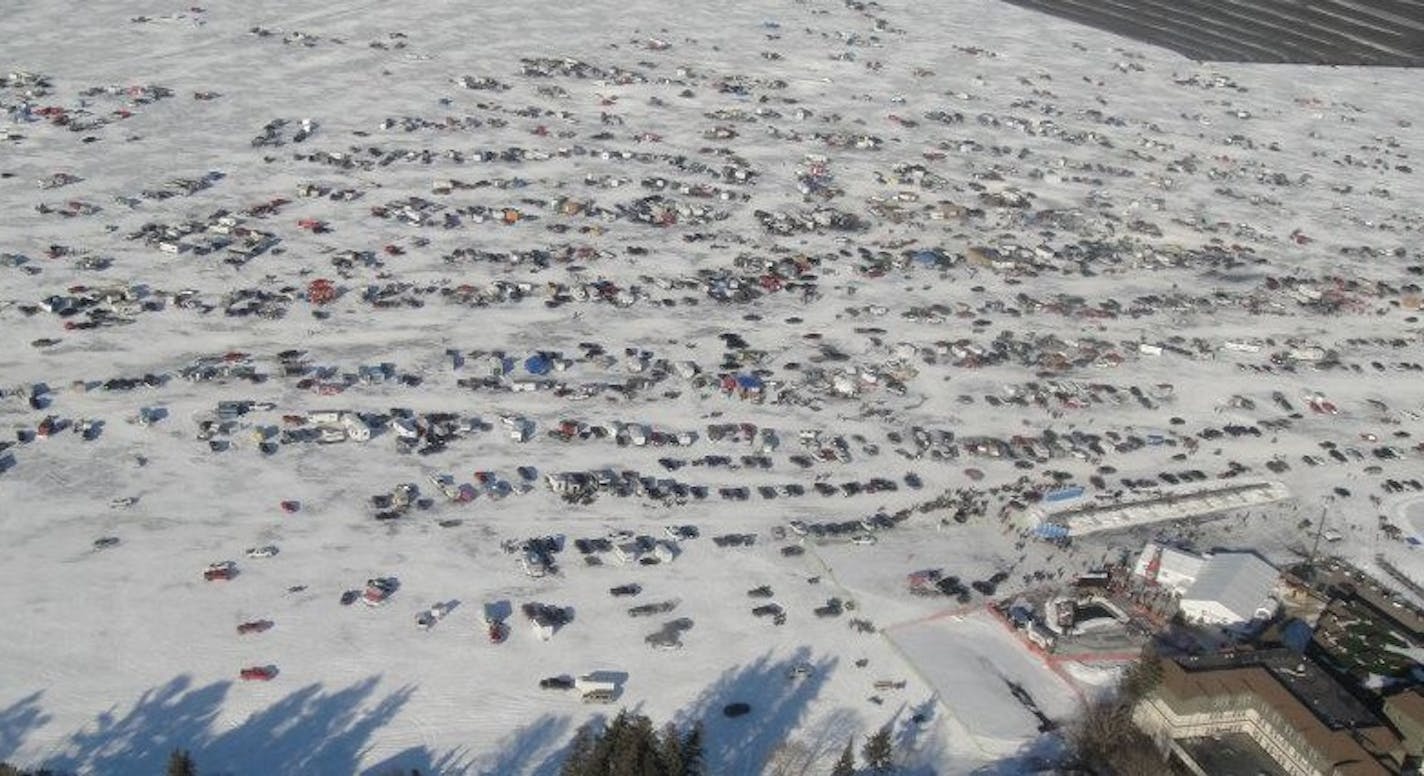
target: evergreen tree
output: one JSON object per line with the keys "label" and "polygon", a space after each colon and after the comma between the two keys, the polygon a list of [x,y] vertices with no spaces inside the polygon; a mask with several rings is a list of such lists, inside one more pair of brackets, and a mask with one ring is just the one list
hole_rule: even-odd
{"label": "evergreen tree", "polygon": [[1161,679],[1163,668],[1154,643],[1149,643],[1144,648],[1137,661],[1130,666],[1120,684],[1121,692],[1124,702],[1132,705],[1156,688]]}
{"label": "evergreen tree", "polygon": [[591,768],[597,743],[597,737],[591,723],[581,726],[576,732],[574,738],[570,745],[563,764],[560,770],[560,776],[586,776],[592,772]]}
{"label": "evergreen tree", "polygon": [[885,773],[893,768],[893,747],[890,727],[887,725],[870,736],[862,747],[861,754],[867,766],[876,773]]}
{"label": "evergreen tree", "polygon": [[635,725],[632,744],[636,752],[635,766],[631,776],[665,776],[662,759],[663,754],[661,739],[650,718],[639,714],[635,719]]}
{"label": "evergreen tree", "polygon": [[166,776],[197,776],[197,770],[191,755],[187,750],[175,749],[170,755],[166,771]]}
{"label": "evergreen tree", "polygon": [[560,776],[701,776],[704,772],[703,763],[702,726],[695,723],[685,735],[674,724],[668,724],[659,732],[648,717],[622,710],[600,731],[592,724],[581,727],[574,735],[560,769]]}
{"label": "evergreen tree", "polygon": [[621,710],[618,714],[595,739],[595,743],[587,768],[582,772],[587,776],[603,776],[611,773],[612,762],[616,744],[625,734],[625,730],[628,726],[628,715],[626,710]]}
{"label": "evergreen tree", "polygon": [[609,737],[613,739],[608,770],[600,773],[610,776],[660,776],[656,771],[657,757],[657,736],[650,719],[646,716],[619,714],[623,724],[610,729]]}
{"label": "evergreen tree", "polygon": [[0,776],[71,776],[46,768],[40,768],[36,770],[23,769],[4,762],[0,762]]}
{"label": "evergreen tree", "polygon": [[699,720],[692,725],[683,739],[681,750],[683,769],[680,774],[672,774],[672,776],[702,776],[705,772],[704,732],[702,722]]}
{"label": "evergreen tree", "polygon": [[855,762],[853,750],[853,738],[847,743],[840,757],[834,765],[831,776],[854,776],[855,772]]}
{"label": "evergreen tree", "polygon": [[683,744],[682,736],[674,724],[669,723],[664,727],[659,745],[659,760],[662,773],[668,776],[683,776],[686,769],[682,750]]}

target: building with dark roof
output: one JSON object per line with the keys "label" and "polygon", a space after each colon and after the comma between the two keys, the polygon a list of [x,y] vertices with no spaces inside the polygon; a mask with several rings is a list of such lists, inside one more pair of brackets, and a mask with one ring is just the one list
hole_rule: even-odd
{"label": "building with dark roof", "polygon": [[1195,774],[1215,774],[1220,768],[1202,759],[1220,748],[1213,745],[1223,741],[1249,751],[1251,759],[1270,758],[1279,773],[1291,776],[1382,776],[1399,773],[1404,754],[1401,737],[1319,666],[1286,649],[1225,656],[1162,659],[1162,681],[1134,708],[1134,720],[1165,751]]}

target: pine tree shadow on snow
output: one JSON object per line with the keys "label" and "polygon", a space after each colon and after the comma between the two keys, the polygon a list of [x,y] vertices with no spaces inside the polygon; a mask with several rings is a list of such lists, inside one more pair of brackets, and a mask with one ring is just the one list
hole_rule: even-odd
{"label": "pine tree shadow on snow", "polygon": [[504,776],[512,774],[556,774],[559,770],[572,733],[572,723],[569,717],[544,714],[532,722],[522,727],[503,740],[493,754],[475,763],[473,773],[492,776]]}
{"label": "pine tree shadow on snow", "polygon": [[[728,670],[677,716],[683,727],[700,720],[704,725],[705,762],[709,773],[759,773],[770,755],[802,722],[808,705],[815,698],[838,662],[835,658],[811,660],[809,649],[802,647],[789,658],[777,660],[768,654],[749,664]],[[727,704],[747,703],[752,708],[744,716],[729,718],[722,711]],[[791,672],[796,666],[805,664],[812,669],[808,675],[793,679]]]}
{"label": "pine tree shadow on snow", "polygon": [[839,756],[845,745],[861,732],[864,722],[862,715],[851,708],[841,707],[830,712],[823,718],[818,720],[814,728],[803,732],[799,738],[806,746],[812,761],[821,763],[832,762]]}
{"label": "pine tree shadow on snow", "polygon": [[898,767],[895,772],[901,776],[934,776],[938,773],[937,762],[943,752],[945,743],[939,717],[939,702],[934,694],[917,705],[902,704],[889,723]]}
{"label": "pine tree shadow on snow", "polygon": [[182,747],[197,751],[200,741],[206,740],[231,684],[225,681],[194,688],[190,676],[181,676],[145,692],[126,713],[114,706],[98,715],[93,722],[72,734],[60,749],[62,753],[43,762],[44,766],[61,772],[126,773],[162,773],[171,749]]}
{"label": "pine tree shadow on snow", "polygon": [[426,776],[454,776],[466,774],[469,767],[464,759],[462,751],[458,750],[440,755],[425,747],[411,747],[381,761],[375,765],[361,771],[362,776],[390,776],[397,774],[404,776],[413,772]]}
{"label": "pine tree shadow on snow", "polygon": [[1046,733],[1027,743],[1016,753],[1008,757],[973,770],[970,776],[1024,776],[1028,774],[1057,773],[1064,758],[1065,746],[1063,739],[1057,733]]}
{"label": "pine tree shadow on snow", "polygon": [[41,765],[62,772],[99,773],[116,776],[161,773],[173,748],[189,749],[205,776],[259,773],[356,773],[374,734],[389,722],[409,700],[415,689],[407,686],[371,703],[379,678],[371,677],[331,693],[318,684],[307,685],[266,706],[235,727],[217,732],[213,728],[233,683],[226,680],[195,688],[187,675],[145,692],[128,711],[108,710],[57,747],[60,753],[45,760]]}
{"label": "pine tree shadow on snow", "polygon": [[14,703],[8,707],[0,710],[0,761],[5,761],[16,751],[31,732],[45,725],[51,718],[38,707],[42,692],[36,692]]}

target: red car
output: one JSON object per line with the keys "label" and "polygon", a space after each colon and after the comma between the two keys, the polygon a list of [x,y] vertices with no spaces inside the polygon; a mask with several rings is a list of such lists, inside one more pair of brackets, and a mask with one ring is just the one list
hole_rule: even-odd
{"label": "red car", "polygon": [[231,580],[236,576],[237,572],[235,564],[230,561],[225,561],[211,564],[203,573],[204,579],[208,581],[225,580]]}
{"label": "red car", "polygon": [[241,669],[239,675],[242,680],[249,681],[268,681],[274,678],[277,674],[277,670],[275,666],[254,666]]}
{"label": "red car", "polygon": [[237,634],[242,635],[256,633],[261,633],[273,627],[274,623],[269,620],[258,620],[242,623],[237,626]]}
{"label": "red car", "polygon": [[509,632],[509,628],[503,621],[488,621],[488,637],[490,642],[494,644],[499,644],[504,642],[508,636]]}

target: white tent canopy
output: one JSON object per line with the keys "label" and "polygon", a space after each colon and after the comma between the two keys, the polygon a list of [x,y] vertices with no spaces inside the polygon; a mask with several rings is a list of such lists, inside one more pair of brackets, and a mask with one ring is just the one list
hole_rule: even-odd
{"label": "white tent canopy", "polygon": [[1280,574],[1275,567],[1252,553],[1230,552],[1201,556],[1150,543],[1144,550],[1135,567],[1135,573],[1161,585],[1180,596],[1180,606],[1183,616],[1190,621],[1221,625],[1233,625],[1267,617],[1275,611],[1276,603],[1272,596]]}

